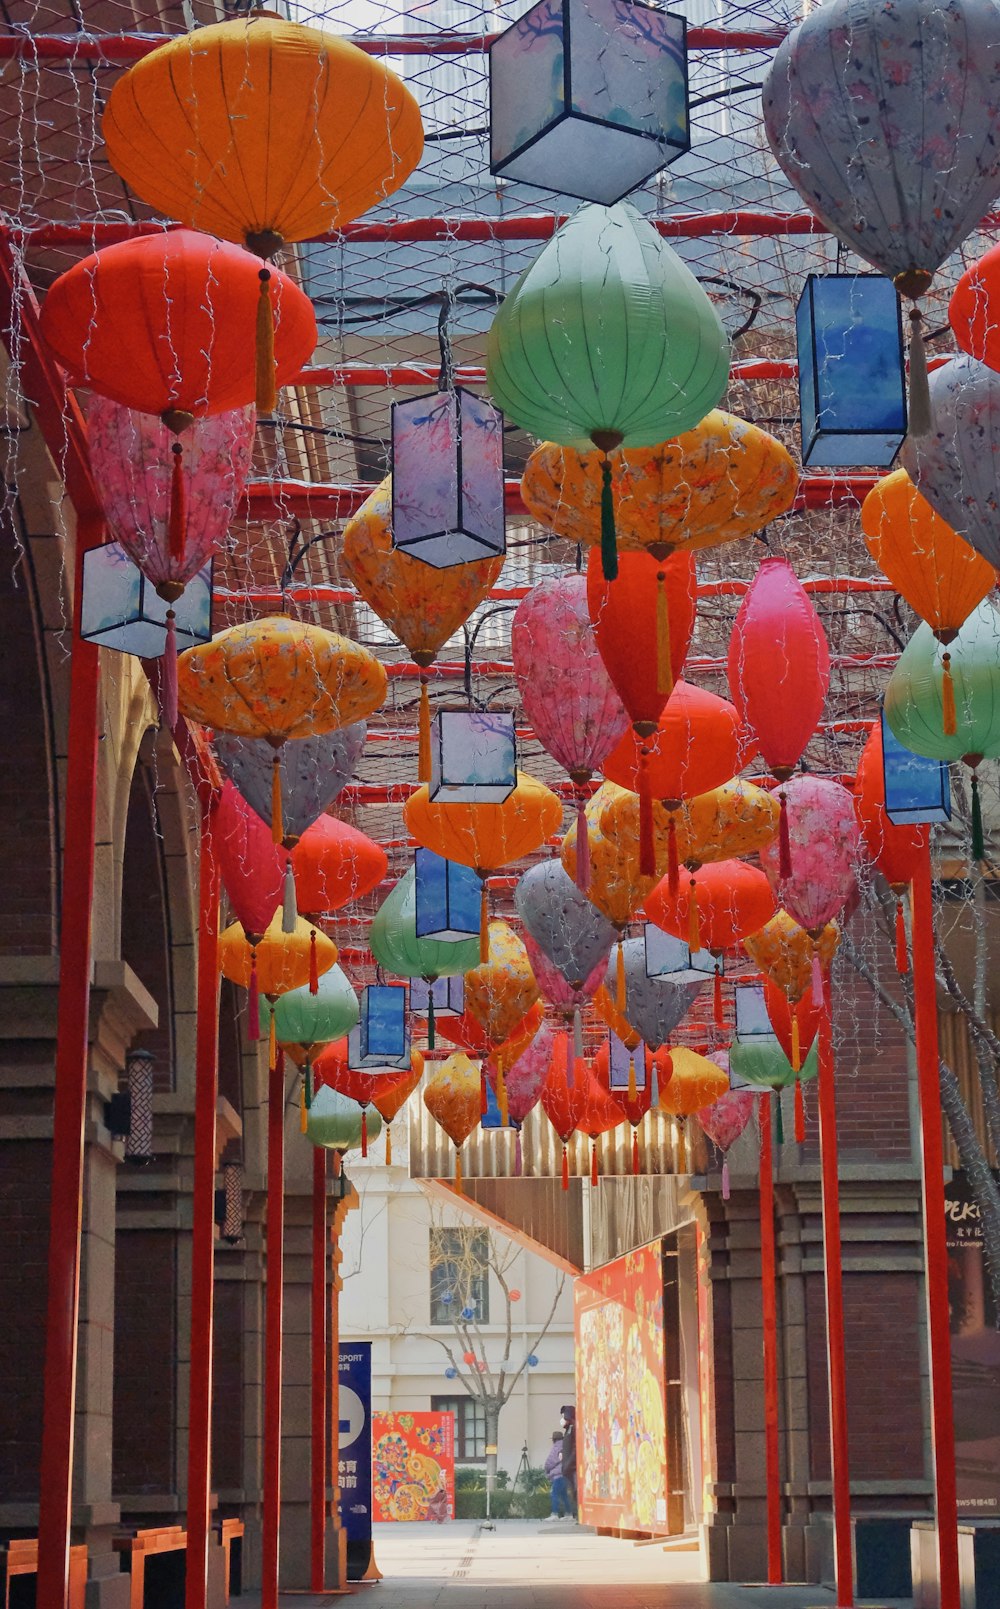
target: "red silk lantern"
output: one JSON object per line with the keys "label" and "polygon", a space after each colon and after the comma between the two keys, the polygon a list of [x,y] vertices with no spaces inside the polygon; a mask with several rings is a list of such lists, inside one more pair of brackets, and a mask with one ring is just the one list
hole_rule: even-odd
{"label": "red silk lantern", "polygon": [[349,1066],[348,1038],[344,1037],[327,1045],[312,1062],[313,1077],[315,1086],[327,1085],[363,1106],[384,1101],[389,1107],[391,1096],[406,1085],[411,1093],[423,1070],[423,1056],[414,1048],[410,1069],[356,1069]]}
{"label": "red silk lantern", "polygon": [[615,1093],[610,1092],[597,1078],[592,1068],[587,1067],[588,1091],[586,1110],[577,1128],[591,1140],[591,1185],[595,1188],[599,1181],[599,1151],[597,1140],[626,1121],[626,1115]]}
{"label": "red silk lantern", "polygon": [[683,666],[693,630],[696,607],[696,574],[693,556],[685,552],[673,554],[661,562],[644,552],[620,554],[617,580],[608,583],[603,576],[600,553],[596,548],[589,554],[587,574],[588,606],[600,654],[638,735],[651,736]]}
{"label": "red silk lantern", "polygon": [[1000,328],[997,323],[996,310],[1000,296],[1000,246],[995,246],[965,271],[956,284],[949,307],[949,322],[960,348],[992,369],[1000,371]]}
{"label": "red silk lantern", "polygon": [[643,908],[648,919],[663,930],[690,943],[692,936],[701,940],[691,948],[706,948],[718,953],[732,948],[769,921],[776,908],[775,898],[765,873],[743,861],[736,859],[704,864],[681,881],[675,893],[671,893],[668,876],[664,878],[646,898]]}
{"label": "red silk lantern", "polygon": [[314,914],[334,911],[359,898],[382,882],[387,873],[388,863],[385,851],[366,835],[346,822],[329,815],[321,815],[301,836],[291,855],[299,909]]}
{"label": "red silk lantern", "polygon": [[896,898],[895,944],[897,970],[904,975],[909,969],[903,895],[917,871],[923,848],[925,828],[916,824],[898,825],[890,821],[885,806],[882,727],[880,721],[875,721],[860,759],[855,780],[855,808],[865,847],[876,870],[885,878]]}
{"label": "red silk lantern", "polygon": [[498,1042],[491,1040],[486,1031],[469,1010],[459,1017],[444,1017],[436,1019],[436,1030],[440,1037],[470,1052],[474,1056],[487,1056],[501,1043],[510,1050],[510,1061],[528,1044],[540,1028],[544,1019],[544,1008],[541,1001],[536,1001],[504,1041]]}
{"label": "red silk lantern", "polygon": [[747,758],[741,739],[740,717],[732,703],[679,679],[657,722],[656,730],[647,739],[639,738],[633,728],[627,731],[606,759],[603,768],[606,778],[636,793],[645,785],[652,797],[672,807],[684,799],[710,790],[729,780],[740,771]]}
{"label": "red silk lantern", "polygon": [[231,782],[226,779],[214,808],[213,845],[219,860],[221,878],[234,913],[251,945],[260,941],[281,902],[284,889],[286,856],[273,841],[270,829],[256,814]]}

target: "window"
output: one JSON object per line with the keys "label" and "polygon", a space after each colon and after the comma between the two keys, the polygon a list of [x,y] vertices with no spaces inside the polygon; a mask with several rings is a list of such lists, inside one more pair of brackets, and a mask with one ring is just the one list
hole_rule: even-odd
{"label": "window", "polygon": [[431,1228],[430,1233],[430,1321],[433,1326],[459,1322],[463,1309],[472,1308],[475,1323],[489,1323],[489,1280],[488,1276],[489,1242],[488,1234],[485,1230],[457,1228]]}
{"label": "window", "polygon": [[486,1445],[486,1416],[484,1404],[464,1395],[457,1398],[433,1396],[430,1404],[432,1412],[451,1412],[454,1416],[456,1462],[484,1461]]}

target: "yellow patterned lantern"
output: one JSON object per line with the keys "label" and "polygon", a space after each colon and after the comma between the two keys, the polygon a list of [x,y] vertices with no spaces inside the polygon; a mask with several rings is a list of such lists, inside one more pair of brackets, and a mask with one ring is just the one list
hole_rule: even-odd
{"label": "yellow patterned lantern", "polygon": [[722,1068],[708,1058],[685,1046],[676,1046],[670,1050],[671,1077],[659,1085],[658,1100],[659,1109],[666,1114],[681,1118],[689,1116],[720,1098],[729,1089],[729,1080]]}
{"label": "yellow patterned lantern", "polygon": [[835,922],[828,923],[815,941],[784,909],[780,909],[765,926],[744,940],[744,948],[761,972],[779,988],[793,1005],[800,1000],[812,983],[815,956],[824,970],[829,966],[840,940],[840,930]]}
{"label": "yellow patterned lantern", "polygon": [[[248,940],[240,923],[232,923],[219,937],[219,968],[224,976],[249,991],[249,1037],[254,1040],[260,1037],[259,997],[261,993],[273,999],[308,984],[312,993],[318,993],[318,978],[337,963],[338,948],[326,934],[299,917],[290,933],[283,930],[283,913],[279,907],[264,934],[253,944]],[[276,1041],[273,1014],[271,1020],[272,1047]]]}
{"label": "yellow patterned lantern", "polygon": [[464,975],[465,1007],[483,1028],[492,1042],[502,1044],[513,1032],[539,997],[539,990],[524,943],[505,921],[495,920],[489,923],[488,959]]}
{"label": "yellow patterned lantern", "polygon": [[423,1091],[424,1104],[432,1117],[451,1139],[456,1149],[454,1181],[456,1189],[462,1189],[461,1146],[478,1125],[481,1114],[481,1075],[478,1066],[463,1052],[456,1052],[441,1063],[426,1084]]}
{"label": "yellow patterned lantern", "polygon": [[[748,856],[772,841],[778,829],[781,806],[775,797],[745,779],[737,778],[684,802],[677,808],[669,811],[657,803],[653,805],[655,860],[658,868],[670,878],[672,893],[676,891],[679,864],[683,864],[693,871],[703,864]],[[620,789],[600,814],[600,831],[616,842],[620,853],[638,863],[641,809],[639,796]]]}
{"label": "yellow patterned lantern", "polygon": [[[499,578],[504,564],[503,555],[437,569],[392,545],[392,478],[387,476],[344,527],[341,565],[369,606],[407,648],[418,665],[425,669],[431,665],[443,645],[469,618]],[[426,675],[421,677],[419,781],[430,781],[430,715]]]}
{"label": "yellow patterned lantern", "polygon": [[[647,549],[660,558],[677,549],[706,548],[750,535],[791,507],[798,487],[798,474],[791,456],[778,440],[752,424],[717,409],[710,412],[696,427],[653,448],[620,450],[611,454],[616,535],[619,550]],[[598,546],[601,535],[602,453],[581,453],[546,441],[530,456],[522,480],[522,500],[535,518],[562,537],[587,546]]]}
{"label": "yellow patterned lantern", "polygon": [[[615,927],[623,929],[655,885],[660,874],[643,877],[639,871],[638,813],[636,815],[634,836],[623,835],[617,830],[605,831],[603,822],[611,806],[638,798],[614,783],[605,782],[592,796],[585,808],[590,866],[587,897]],[[564,837],[561,853],[562,864],[569,875],[576,879],[578,818]]]}

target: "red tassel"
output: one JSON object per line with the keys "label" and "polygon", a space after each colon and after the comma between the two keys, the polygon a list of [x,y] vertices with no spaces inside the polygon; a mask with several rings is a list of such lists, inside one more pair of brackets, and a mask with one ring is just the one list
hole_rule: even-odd
{"label": "red tassel", "polygon": [[655,878],[656,870],[653,806],[653,802],[644,768],[640,780],[639,805],[639,875],[646,878]]}
{"label": "red tassel", "polygon": [[641,1170],[640,1150],[637,1130],[633,1128],[632,1145],[632,1169],[633,1175],[638,1175]]}
{"label": "red tassel", "polygon": [[176,726],[178,718],[178,658],[175,611],[171,608],[166,611],[166,636],[161,669],[161,708],[163,722],[170,731]]}
{"label": "red tassel", "polygon": [[794,1106],[794,1130],[796,1142],[802,1145],[805,1141],[805,1115],[803,1087],[800,1079],[796,1079],[795,1083]]}
{"label": "red tassel", "polygon": [[722,1167],[722,1188],[721,1192],[723,1200],[728,1201],[730,1198],[730,1174],[728,1161],[724,1156]]}
{"label": "red tassel", "polygon": [[674,815],[671,811],[668,823],[668,889],[672,898],[676,898],[679,888],[679,866],[677,846],[676,824]]}
{"label": "red tassel", "polygon": [[592,1138],[591,1151],[591,1183],[592,1187],[596,1187],[599,1182],[599,1176],[598,1159],[596,1139]]}
{"label": "red tassel", "polygon": [[786,880],[792,876],[792,866],[790,836],[786,796],[783,789],[779,795],[780,808],[779,821],[779,875],[782,880]]}
{"label": "red tassel", "polygon": [[362,1111],[361,1138],[361,1154],[362,1158],[367,1158],[368,1154],[368,1138],[367,1109],[363,1106]]}
{"label": "red tassel", "polygon": [[905,921],[902,900],[897,898],[895,935],[896,941],[896,966],[898,974],[903,975],[909,973],[909,964]]}
{"label": "red tassel", "polygon": [[250,1039],[255,1042],[261,1038],[260,1029],[259,993],[256,954],[254,947],[251,951],[251,966],[249,984],[249,996],[248,1029]]}
{"label": "red tassel", "polygon": [[688,946],[693,955],[701,951],[700,916],[696,881],[692,875],[690,881],[688,911]]}
{"label": "red tassel", "polygon": [[717,1028],[722,1029],[725,1025],[722,983],[722,975],[716,971],[714,978],[714,1020]]}
{"label": "red tassel", "polygon": [[813,1003],[818,1009],[824,1005],[824,987],[822,966],[818,949],[814,949],[812,964],[812,989]]}
{"label": "red tassel", "polygon": [[310,935],[309,991],[312,996],[318,994],[319,988],[318,957],[317,952],[317,936],[314,928]]}
{"label": "red tassel", "polygon": [[486,1116],[488,1111],[488,1099],[487,1076],[484,1068],[482,1068],[480,1082],[480,1117]]}
{"label": "red tassel", "polygon": [[569,1188],[569,1168],[567,1147],[564,1141],[562,1155],[562,1189],[567,1192]]}
{"label": "red tassel", "polygon": [[174,442],[171,449],[172,457],[171,483],[168,522],[168,550],[170,558],[179,569],[183,566],[187,517],[186,502],[186,490],[183,472],[183,446],[178,442]]}
{"label": "red tassel", "polygon": [[577,801],[576,860],[576,885],[584,894],[589,890],[591,873],[590,856],[589,833],[586,811],[586,795],[581,791]]}

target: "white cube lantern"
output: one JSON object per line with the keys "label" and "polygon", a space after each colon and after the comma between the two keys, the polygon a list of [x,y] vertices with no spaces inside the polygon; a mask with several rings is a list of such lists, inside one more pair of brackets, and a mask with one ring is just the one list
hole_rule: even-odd
{"label": "white cube lantern", "polygon": [[442,802],[469,803],[502,803],[516,788],[516,745],[514,717],[508,713],[456,710],[439,710],[432,725],[432,760],[430,798]]}
{"label": "white cube lantern", "polygon": [[502,416],[487,400],[463,388],[453,388],[396,404],[392,407],[392,535],[394,547],[436,568],[449,568],[465,562],[496,557],[505,553],[505,529]]}

